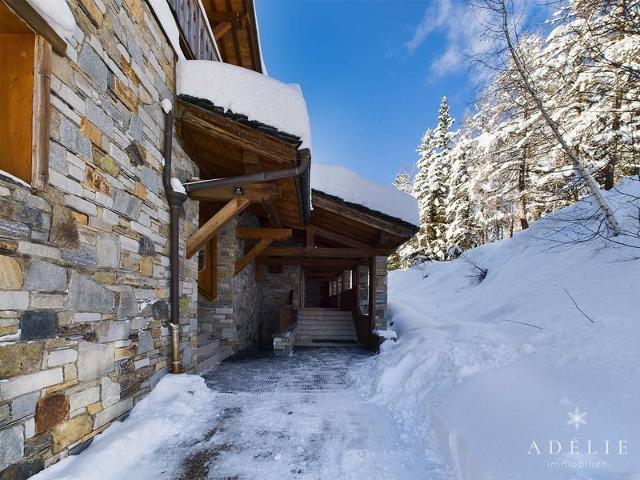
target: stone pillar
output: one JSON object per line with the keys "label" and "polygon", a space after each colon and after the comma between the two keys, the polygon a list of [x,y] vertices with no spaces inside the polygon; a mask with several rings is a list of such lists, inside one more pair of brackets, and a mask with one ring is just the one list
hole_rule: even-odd
{"label": "stone pillar", "polygon": [[375,329],[387,329],[387,322],[385,318],[385,313],[387,305],[387,257],[381,256],[374,257],[375,270],[372,275],[372,278],[375,283]]}

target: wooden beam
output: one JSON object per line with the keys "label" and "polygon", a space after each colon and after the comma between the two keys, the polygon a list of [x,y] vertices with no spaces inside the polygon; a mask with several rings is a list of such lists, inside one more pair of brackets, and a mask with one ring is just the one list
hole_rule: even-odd
{"label": "wooden beam", "polygon": [[326,195],[313,191],[313,202],[314,208],[323,209],[344,217],[373,227],[379,230],[384,230],[399,238],[399,244],[413,236],[417,230],[417,226],[413,229],[408,226],[404,226],[399,220],[398,223],[349,207],[329,198]]}
{"label": "wooden beam", "polygon": [[306,247],[309,248],[313,248],[315,244],[314,232],[312,229],[308,228],[306,230]]}
{"label": "wooden beam", "polygon": [[289,239],[292,235],[292,229],[266,228],[260,228],[238,227],[236,230],[236,237],[239,239],[249,239],[253,240],[270,239],[273,241],[278,240],[280,241]]}
{"label": "wooden beam", "polygon": [[[279,228],[283,225],[277,210],[271,201],[274,197],[264,199],[260,202],[265,215],[266,216],[268,225]],[[259,172],[264,169],[258,155],[253,152],[247,151],[246,150],[242,152],[242,159],[246,174]]]}
{"label": "wooden beam", "polygon": [[261,156],[267,157],[279,163],[285,163],[293,165],[297,158],[297,145],[286,142],[275,137],[230,119],[223,115],[192,104],[179,98],[176,107],[176,119],[212,137],[236,146],[242,149],[251,151]]}
{"label": "wooden beam", "polygon": [[235,262],[235,271],[234,275],[237,275],[239,273],[272,243],[275,240],[271,238],[264,238],[256,245],[238,261]]}
{"label": "wooden beam", "polygon": [[366,259],[360,259],[354,258],[350,259],[342,258],[298,258],[294,257],[274,258],[258,257],[261,264],[264,265],[298,265],[305,266],[328,267],[351,267],[357,265],[366,265]]}
{"label": "wooden beam", "polygon": [[394,250],[369,248],[365,249],[343,248],[323,248],[291,247],[270,247],[263,254],[264,257],[296,257],[319,258],[354,258],[374,256],[389,256]]}
{"label": "wooden beam", "polygon": [[218,41],[223,37],[231,30],[232,26],[231,22],[225,21],[213,27],[213,33],[216,41]]}
{"label": "wooden beam", "polygon": [[186,254],[186,258],[189,258],[201,249],[227,222],[247,208],[251,202],[245,199],[232,199],[191,236],[187,241]]}
{"label": "wooden beam", "polygon": [[315,225],[309,225],[307,228],[313,231],[317,236],[325,238],[342,244],[354,248],[371,248],[371,245],[368,244],[333,231],[326,228]]}
{"label": "wooden beam", "polygon": [[224,201],[228,201],[235,198],[246,199],[255,202],[263,202],[279,196],[281,191],[276,183],[259,182],[258,183],[246,184],[239,187],[243,193],[236,193],[236,186],[230,185],[222,186],[193,191],[189,193],[189,198],[193,200],[202,201],[212,201],[217,202]]}
{"label": "wooden beam", "polygon": [[36,33],[44,37],[48,43],[50,43],[53,51],[57,54],[64,57],[66,55],[67,43],[31,5],[30,3],[24,0],[3,0],[6,5],[19,17]]}

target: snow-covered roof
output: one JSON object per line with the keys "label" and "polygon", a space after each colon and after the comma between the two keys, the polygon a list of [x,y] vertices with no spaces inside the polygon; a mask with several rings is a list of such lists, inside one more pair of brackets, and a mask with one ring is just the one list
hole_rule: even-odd
{"label": "snow-covered roof", "polygon": [[329,195],[337,197],[346,202],[357,204],[372,210],[401,220],[416,226],[420,225],[418,207],[416,198],[391,186],[386,186],[371,182],[361,177],[351,170],[340,166],[318,163],[311,163],[311,188]]}
{"label": "snow-covered roof", "polygon": [[28,0],[28,2],[41,16],[47,23],[57,34],[66,39],[70,38],[77,27],[75,19],[66,1],[64,0]]}
{"label": "snow-covered roof", "polygon": [[226,111],[247,116],[249,120],[256,121],[274,128],[280,131],[300,138],[302,142],[301,148],[311,148],[310,124],[305,101],[299,86],[286,84],[248,69],[220,62],[197,60],[180,60],[177,66],[177,93],[207,100]]}

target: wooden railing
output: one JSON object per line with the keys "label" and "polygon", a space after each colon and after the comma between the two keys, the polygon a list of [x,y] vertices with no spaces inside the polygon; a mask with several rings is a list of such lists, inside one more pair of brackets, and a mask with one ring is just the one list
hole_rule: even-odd
{"label": "wooden railing", "polygon": [[199,4],[199,0],[168,0],[170,7],[174,14],[178,26],[181,31],[181,38],[183,45],[183,51],[188,58],[200,60],[220,60],[217,53],[210,29],[207,25],[208,21],[204,12]]}

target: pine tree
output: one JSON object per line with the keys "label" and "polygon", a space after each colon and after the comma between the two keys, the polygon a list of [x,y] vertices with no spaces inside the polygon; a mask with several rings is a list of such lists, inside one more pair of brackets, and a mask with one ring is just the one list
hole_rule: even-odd
{"label": "pine tree", "polygon": [[475,220],[475,214],[471,196],[471,186],[469,170],[470,150],[473,142],[469,138],[464,138],[453,148],[450,154],[451,166],[451,172],[449,190],[447,201],[447,214],[449,221],[446,233],[447,255],[450,258],[461,252],[476,246],[477,226]]}
{"label": "pine tree", "polygon": [[406,193],[412,193],[413,189],[409,173],[406,170],[402,169],[396,176],[394,179],[393,184],[394,187],[399,190]]}
{"label": "pine tree", "polygon": [[424,178],[417,196],[420,204],[422,235],[420,246],[424,255],[429,259],[438,260],[445,260],[447,252],[447,245],[446,234],[448,222],[446,203],[449,192],[449,181],[450,165],[449,154],[452,146],[453,132],[451,131],[454,121],[450,114],[450,110],[447,98],[443,97],[439,111],[437,128],[427,136],[426,133],[421,146],[421,158],[419,166],[419,173],[424,173]]}

